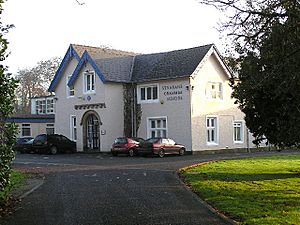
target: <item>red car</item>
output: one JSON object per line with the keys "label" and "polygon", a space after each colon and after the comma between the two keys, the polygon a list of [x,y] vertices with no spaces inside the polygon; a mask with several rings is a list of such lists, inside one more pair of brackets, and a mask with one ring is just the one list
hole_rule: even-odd
{"label": "red car", "polygon": [[132,138],[126,137],[120,137],[116,139],[112,145],[111,152],[113,156],[117,156],[119,154],[126,154],[131,157],[137,154],[137,148],[139,147],[139,143],[144,141],[144,139],[136,137],[130,137]]}
{"label": "red car", "polygon": [[149,139],[148,139],[144,142],[141,145],[138,149],[138,153],[141,154],[146,154],[151,153],[157,155],[162,158],[166,154],[178,154],[181,156],[185,154],[185,150],[186,150],[184,145],[178,144],[173,140],[169,138],[151,138]]}

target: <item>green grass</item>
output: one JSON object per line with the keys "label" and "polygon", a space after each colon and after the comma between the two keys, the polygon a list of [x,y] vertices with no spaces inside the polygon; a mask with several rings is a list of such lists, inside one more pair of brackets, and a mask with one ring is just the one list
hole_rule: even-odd
{"label": "green grass", "polygon": [[294,154],[292,155],[278,156],[221,161],[183,170],[181,175],[183,176],[185,181],[201,198],[226,215],[242,224],[277,225],[280,224],[300,224],[300,154]]}
{"label": "green grass", "polygon": [[11,182],[10,184],[4,191],[0,192],[0,199],[5,199],[10,193],[12,189],[19,187],[26,178],[29,175],[18,171],[12,171],[11,178]]}

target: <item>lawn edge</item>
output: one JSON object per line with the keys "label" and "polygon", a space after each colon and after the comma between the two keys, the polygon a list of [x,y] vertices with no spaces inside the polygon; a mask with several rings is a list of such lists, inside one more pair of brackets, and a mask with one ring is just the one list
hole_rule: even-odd
{"label": "lawn edge", "polygon": [[189,169],[195,168],[196,167],[201,166],[220,161],[221,160],[211,160],[213,161],[208,161],[199,163],[189,166],[181,168],[176,171],[178,180],[187,191],[191,193],[196,200],[200,202],[199,203],[203,205],[209,210],[213,213],[217,215],[221,218],[233,225],[235,225],[239,224],[239,222],[227,216],[222,212],[208,203],[204,200],[195,192],[191,186],[186,183],[184,178],[182,175],[182,173]]}

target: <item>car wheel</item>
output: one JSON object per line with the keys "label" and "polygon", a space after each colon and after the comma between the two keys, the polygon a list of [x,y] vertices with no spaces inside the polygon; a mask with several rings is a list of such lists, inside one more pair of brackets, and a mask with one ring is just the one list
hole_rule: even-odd
{"label": "car wheel", "polygon": [[52,146],[50,149],[50,153],[53,155],[57,154],[58,150],[56,146]]}
{"label": "car wheel", "polygon": [[182,156],[185,154],[185,149],[183,148],[182,147],[179,151],[179,155]]}
{"label": "car wheel", "polygon": [[162,149],[161,148],[158,152],[158,156],[161,158],[163,158],[165,154],[164,150]]}
{"label": "car wheel", "polygon": [[135,154],[134,149],[129,149],[128,154],[128,156],[133,157]]}

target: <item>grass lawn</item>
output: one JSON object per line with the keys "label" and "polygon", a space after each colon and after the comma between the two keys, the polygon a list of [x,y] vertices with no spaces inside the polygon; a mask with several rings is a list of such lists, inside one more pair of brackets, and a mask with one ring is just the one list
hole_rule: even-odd
{"label": "grass lawn", "polygon": [[0,192],[0,199],[7,197],[12,189],[15,188],[17,188],[28,175],[18,171],[12,171],[11,178],[11,184],[2,192]]}
{"label": "grass lawn", "polygon": [[186,169],[180,172],[186,182],[201,198],[226,215],[242,224],[276,225],[281,224],[300,224],[300,154],[292,154],[290,155],[281,155],[277,156],[220,161],[209,163],[204,165]]}

